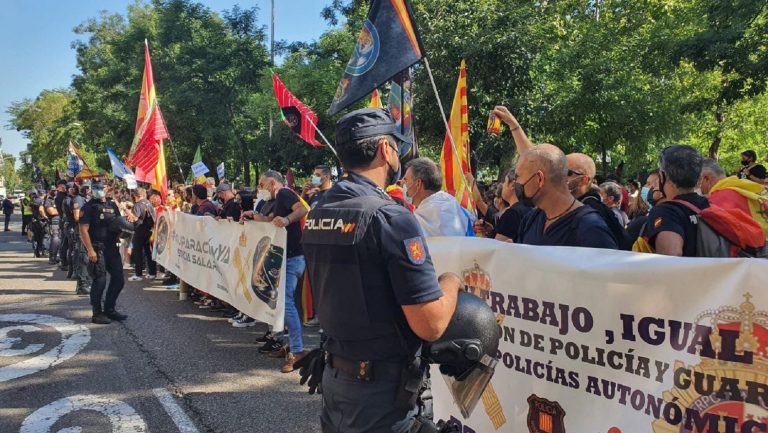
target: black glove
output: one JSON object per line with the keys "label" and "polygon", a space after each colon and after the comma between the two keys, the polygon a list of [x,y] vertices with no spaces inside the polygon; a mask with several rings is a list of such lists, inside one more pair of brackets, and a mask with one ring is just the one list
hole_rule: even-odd
{"label": "black glove", "polygon": [[322,378],[325,365],[325,352],[321,349],[314,349],[295,363],[294,367],[298,369],[301,377],[300,382],[301,385],[307,384],[309,387],[309,394],[314,394],[319,388],[321,393],[321,386]]}

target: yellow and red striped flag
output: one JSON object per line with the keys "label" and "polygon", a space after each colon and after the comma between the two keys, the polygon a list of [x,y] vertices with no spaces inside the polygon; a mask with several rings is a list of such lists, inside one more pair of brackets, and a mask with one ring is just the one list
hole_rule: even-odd
{"label": "yellow and red striped flag", "polygon": [[443,176],[443,182],[442,189],[455,197],[461,206],[469,212],[474,213],[471,191],[471,185],[467,185],[464,174],[470,172],[471,168],[469,159],[470,151],[468,124],[467,86],[465,61],[462,59],[459,76],[450,115],[449,124],[450,130],[446,132],[440,158],[440,165]]}
{"label": "yellow and red striped flag", "polygon": [[371,100],[369,104],[368,105],[369,108],[383,108],[383,107],[380,96],[379,97],[378,89],[374,89],[371,95]]}
{"label": "yellow and red striped flag", "polygon": [[160,192],[164,203],[167,195],[167,177],[164,157],[163,140],[169,138],[168,132],[158,105],[154,83],[148,43],[145,39],[145,63],[134,137],[127,158],[128,164],[136,167],[135,174],[137,180],[151,184]]}

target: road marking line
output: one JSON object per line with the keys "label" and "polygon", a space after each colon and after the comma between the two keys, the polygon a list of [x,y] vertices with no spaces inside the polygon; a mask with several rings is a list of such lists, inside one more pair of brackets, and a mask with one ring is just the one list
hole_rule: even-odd
{"label": "road marking line", "polygon": [[191,419],[177,403],[169,391],[164,388],[156,388],[152,390],[155,395],[168,414],[176,425],[181,433],[199,433]]}

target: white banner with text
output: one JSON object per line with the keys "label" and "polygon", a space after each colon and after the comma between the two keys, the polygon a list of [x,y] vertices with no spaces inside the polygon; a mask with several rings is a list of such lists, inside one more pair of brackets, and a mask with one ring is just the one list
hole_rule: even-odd
{"label": "white banner with text", "polygon": [[277,330],[283,330],[284,304],[286,231],[269,223],[248,222],[243,225],[225,220],[218,221],[211,217],[198,217],[170,210],[159,215],[155,230],[155,253],[157,262],[190,285],[228,303],[249,316],[272,326]]}
{"label": "white banner with text", "polygon": [[516,245],[480,238],[432,238],[427,242],[438,274],[452,270],[463,278],[466,289],[483,298],[496,314],[502,330],[495,375],[469,419],[462,417],[437,369],[431,372],[436,417],[459,424],[462,432],[599,433],[688,433],[747,433],[768,432],[768,260],[687,258],[594,249]]}

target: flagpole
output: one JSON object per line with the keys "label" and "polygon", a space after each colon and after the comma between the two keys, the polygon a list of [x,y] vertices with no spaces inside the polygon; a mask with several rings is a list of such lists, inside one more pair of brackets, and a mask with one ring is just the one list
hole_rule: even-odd
{"label": "flagpole", "polygon": [[321,137],[322,139],[325,143],[331,150],[336,157],[339,162],[341,162],[339,157],[336,151],[329,141],[324,135],[320,129],[315,125],[309,117],[305,118]]}
{"label": "flagpole", "polygon": [[175,160],[177,164],[177,168],[179,169],[182,179],[182,182],[185,181],[184,173],[179,161],[178,156],[175,150],[175,146],[172,141],[172,139],[170,135],[170,132],[168,132],[168,140]]}
{"label": "flagpole", "polygon": [[[429,77],[430,79],[431,85],[435,94],[441,116],[445,126],[447,135],[451,144],[453,156],[456,161],[460,161],[460,159],[457,152],[457,148],[453,137],[451,133],[449,124],[446,116],[444,110],[438,91],[428,60],[425,55],[423,59]],[[471,192],[469,196],[470,203],[473,202]],[[462,176],[464,176],[463,169],[462,171]],[[464,180],[465,185],[467,180]],[[466,156],[469,158],[469,155]]]}

